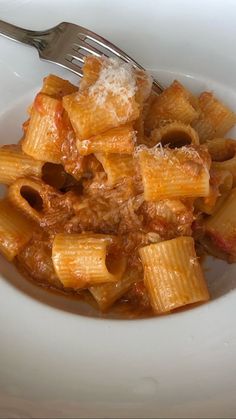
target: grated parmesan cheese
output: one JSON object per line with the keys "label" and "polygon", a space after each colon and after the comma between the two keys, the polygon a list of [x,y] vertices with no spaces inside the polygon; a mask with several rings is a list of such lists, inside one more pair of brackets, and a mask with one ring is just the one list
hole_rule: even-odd
{"label": "grated parmesan cheese", "polygon": [[198,151],[192,147],[190,146],[184,146],[178,149],[185,154],[187,158],[199,160],[202,162],[202,160],[200,156]]}
{"label": "grated parmesan cheese", "polygon": [[133,68],[131,64],[123,62],[117,59],[108,58],[104,60],[104,65],[101,71],[98,79],[94,85],[90,86],[89,91],[89,95],[96,96],[97,105],[102,106],[105,102],[108,95],[111,94],[118,96],[122,102],[127,103],[129,99],[135,95],[137,89],[136,84],[136,80]]}
{"label": "grated parmesan cheese", "polygon": [[167,145],[163,147],[163,146],[160,142],[151,148],[146,147],[148,146],[142,144],[136,147],[135,152],[136,156],[139,152],[143,151],[147,151],[152,155],[158,157],[162,157],[163,159],[168,158],[166,159],[174,158],[178,156],[183,155],[188,159],[197,161],[203,164],[202,158],[200,156],[197,150],[190,146],[184,146],[180,148],[178,148],[170,149]]}

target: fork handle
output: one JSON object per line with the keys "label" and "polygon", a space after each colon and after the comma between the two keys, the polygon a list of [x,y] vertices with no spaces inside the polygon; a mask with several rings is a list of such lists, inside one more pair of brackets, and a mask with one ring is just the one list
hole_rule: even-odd
{"label": "fork handle", "polygon": [[43,39],[39,38],[46,34],[44,33],[46,32],[27,30],[29,29],[24,29],[14,25],[8,23],[4,21],[0,20],[0,35],[2,35],[12,40],[24,43],[28,45],[36,47],[37,49],[41,49],[42,46],[43,48]]}

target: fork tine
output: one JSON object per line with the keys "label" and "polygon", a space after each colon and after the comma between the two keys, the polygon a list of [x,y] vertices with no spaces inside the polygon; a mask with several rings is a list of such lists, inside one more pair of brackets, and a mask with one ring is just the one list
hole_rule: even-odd
{"label": "fork tine", "polygon": [[[131,63],[133,66],[142,70],[146,70],[144,68],[128,55],[109,41],[93,32],[83,27],[80,27],[80,30],[78,34],[79,39],[85,43],[86,43],[86,39],[93,41],[95,44],[100,45],[103,49],[108,51],[112,53],[119,58],[128,63]],[[159,94],[163,92],[163,88],[154,78],[153,83],[153,87],[154,91]],[[87,43],[89,46],[90,48],[90,44]],[[98,51],[96,48],[94,50]],[[106,55],[109,57],[109,54]]]}
{"label": "fork tine", "polygon": [[[93,32],[83,28],[83,32],[81,31],[79,32],[83,37],[86,36],[86,38],[90,40],[99,45],[106,50],[107,50],[115,55],[124,61],[131,63],[135,66],[141,69],[143,69],[143,67],[141,66],[135,61],[121,50],[113,44],[108,41],[104,38],[98,35]],[[90,48],[90,43],[89,46]]]}
{"label": "fork tine", "polygon": [[[67,69],[69,69],[74,73],[78,75],[79,77],[83,77],[83,73],[79,64],[75,64],[71,61],[73,60],[67,59],[65,56],[64,60],[62,57],[61,59],[57,61],[57,65],[58,64],[63,67]],[[51,62],[55,63],[55,61],[51,61]],[[47,60],[49,61],[51,60]]]}
{"label": "fork tine", "polygon": [[66,58],[67,60],[67,57],[71,58],[67,61],[72,62],[73,59],[78,60],[83,66],[84,62],[84,58],[82,58],[80,54],[76,53],[78,52],[74,50],[74,53],[72,53],[68,52]]}
{"label": "fork tine", "polygon": [[78,48],[88,52],[95,56],[100,57],[102,55],[101,51],[100,51],[89,44],[85,42],[81,39],[79,37],[80,41],[79,42],[75,41],[74,42],[74,46],[75,44]]}

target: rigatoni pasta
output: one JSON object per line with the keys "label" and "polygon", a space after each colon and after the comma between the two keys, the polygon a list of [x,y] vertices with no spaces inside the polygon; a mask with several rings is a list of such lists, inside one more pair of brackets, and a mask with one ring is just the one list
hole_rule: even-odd
{"label": "rigatoni pasta", "polygon": [[66,95],[68,95],[74,93],[78,91],[78,87],[75,86],[67,80],[65,80],[55,75],[50,74],[50,75],[44,78],[42,88],[40,92],[56,99],[59,99]]}
{"label": "rigatoni pasta", "polygon": [[81,93],[84,90],[86,90],[96,82],[98,78],[103,65],[104,60],[103,56],[98,58],[93,56],[88,56],[85,61],[84,65],[83,66],[83,77],[79,85],[79,89]]}
{"label": "rigatoni pasta", "polygon": [[213,162],[222,162],[227,161],[231,159],[235,156],[236,146],[236,144],[234,140],[225,138],[214,138],[214,139],[207,141],[206,144],[208,150],[211,156]]}
{"label": "rigatoni pasta", "polygon": [[90,287],[89,290],[97,302],[99,307],[102,311],[106,311],[110,307],[129,290],[134,283],[138,281],[137,272],[134,270],[127,270],[119,281],[112,283],[107,283]]}
{"label": "rigatoni pasta", "polygon": [[115,238],[109,235],[97,234],[59,234],[55,236],[52,251],[52,258],[56,273],[63,284],[66,287],[78,289],[91,286],[91,285],[109,282],[117,282],[122,276],[126,267],[126,262],[125,258],[117,260],[113,257],[113,258],[108,259],[108,247],[114,244]]}
{"label": "rigatoni pasta", "polygon": [[8,198],[11,203],[16,207],[24,214],[30,218],[36,221],[40,222],[42,217],[45,204],[43,183],[37,179],[19,178],[9,187],[8,192]]}
{"label": "rigatoni pasta", "polygon": [[199,145],[199,138],[197,132],[189,125],[185,124],[181,122],[175,121],[176,122],[169,123],[156,129],[151,132],[151,142],[153,146],[160,143],[164,146],[168,146],[171,148],[177,148],[188,145]]}
{"label": "rigatoni pasta", "polygon": [[159,147],[152,149],[141,148],[137,153],[144,189],[144,196],[147,201],[154,201],[168,198],[191,197],[200,197],[209,195],[209,171],[206,163],[195,148],[182,148],[171,150],[172,149]]}
{"label": "rigatoni pasta", "polygon": [[80,155],[87,155],[95,153],[122,154],[131,154],[134,150],[135,143],[136,139],[136,133],[131,123],[123,126],[117,127],[95,136],[91,137],[89,140],[77,141],[77,147]]}
{"label": "rigatoni pasta", "polygon": [[135,176],[135,164],[134,160],[132,156],[123,154],[124,155],[116,154],[108,154],[96,153],[96,157],[102,165],[107,176],[108,184],[112,186],[116,184],[122,179],[127,177],[132,178]]}
{"label": "rigatoni pasta", "polygon": [[233,177],[231,172],[227,170],[220,170],[212,166],[210,177],[210,190],[208,196],[202,198],[198,198],[195,202],[195,207],[204,213],[210,215],[217,211],[219,207],[224,200],[226,195],[229,193],[233,186]]}
{"label": "rigatoni pasta", "polygon": [[[136,85],[129,66],[127,63],[119,65],[113,60],[105,60],[104,65],[101,71],[100,76],[96,82],[87,90],[67,96],[63,97],[63,105],[68,114],[76,134],[80,140],[84,140],[113,128],[133,121],[139,117],[140,110],[139,105],[135,99]],[[116,80],[118,77],[118,83]]]}
{"label": "rigatoni pasta", "polygon": [[62,120],[63,108],[60,100],[52,98],[45,94],[39,93],[36,97],[34,103],[29,124],[26,133],[25,137],[22,141],[22,150],[35,159],[55,163],[61,163],[60,150],[62,139],[65,134]]}
{"label": "rigatoni pasta", "polygon": [[233,178],[233,186],[236,186],[236,145],[235,141],[231,139],[221,138],[216,138],[211,140],[206,143],[207,147],[212,159],[212,168],[217,171],[226,171],[230,172]]}
{"label": "rigatoni pasta", "polygon": [[149,112],[145,120],[145,124],[146,130],[150,132],[150,131],[159,126],[162,122],[167,120],[174,121],[179,121],[184,123],[189,124],[198,118],[199,114],[198,108],[194,107],[195,103],[190,92],[185,89],[178,81],[174,81],[164,92],[157,96],[153,102]]}
{"label": "rigatoni pasta", "polygon": [[44,162],[36,160],[24,153],[20,147],[16,145],[11,145],[7,146],[0,147],[0,183],[4,184],[9,185],[13,182],[18,178],[24,176],[34,176],[41,177]]}
{"label": "rigatoni pasta", "polygon": [[233,127],[236,122],[236,114],[230,110],[227,106],[215,97],[212,93],[208,92],[204,92],[200,95],[198,103],[200,110],[200,114],[197,120],[193,121],[193,125],[194,129],[198,132],[201,142],[204,142],[213,138],[223,136]]}
{"label": "rigatoni pasta", "polygon": [[34,227],[32,223],[19,212],[11,203],[8,199],[2,199],[0,202],[0,252],[5,256],[7,260],[12,261],[14,258],[24,247],[30,240],[33,234]]}
{"label": "rigatoni pasta", "polygon": [[[99,96],[100,92],[98,90],[98,94],[90,95],[86,92],[77,93],[63,97],[63,105],[68,114],[78,139],[85,140],[91,137],[102,133],[110,129],[126,123],[134,121],[139,116],[139,109],[137,104],[135,101],[134,96],[127,99],[126,108],[123,102],[120,98],[114,98],[112,94],[105,99],[105,103],[100,104]],[[106,108],[106,112],[104,112],[104,107]]]}
{"label": "rigatoni pasta", "polygon": [[47,76],[28,111],[29,118],[23,125],[23,136],[18,144],[0,148],[0,182],[7,186],[6,198],[0,201],[0,253],[15,264],[20,271],[36,283],[90,302],[104,312],[112,310],[124,317],[155,315],[168,313],[178,308],[209,300],[209,293],[198,256],[205,252],[230,261],[236,261],[236,176],[235,141],[222,137],[236,121],[235,113],[212,93],[204,92],[197,97],[176,80],[159,95],[152,90],[152,77],[146,72],[114,58],[87,56],[83,68],[83,77],[78,87],[54,75]]}
{"label": "rigatoni pasta", "polygon": [[161,314],[185,305],[208,300],[209,294],[205,280],[194,249],[194,240],[190,237],[180,237],[175,239],[143,247],[139,251],[144,268],[144,280],[150,295],[150,299],[153,309],[157,314]]}
{"label": "rigatoni pasta", "polygon": [[203,237],[203,245],[205,241],[209,245],[209,239],[211,242],[212,252],[214,255],[214,249],[218,250],[222,256],[226,258],[232,262],[236,261],[236,188],[234,188],[227,197],[224,202],[224,205],[221,205],[219,209],[212,216],[207,219],[205,223],[206,235],[206,241]]}

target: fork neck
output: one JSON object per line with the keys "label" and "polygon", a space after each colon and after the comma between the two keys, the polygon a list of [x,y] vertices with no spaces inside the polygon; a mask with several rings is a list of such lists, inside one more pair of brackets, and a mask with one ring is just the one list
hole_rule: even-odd
{"label": "fork neck", "polygon": [[13,40],[24,43],[28,45],[36,47],[39,50],[43,49],[44,45],[44,41],[43,38],[46,34],[46,32],[44,31],[34,31],[26,29],[21,28],[19,27],[0,20],[0,34],[12,40]]}

